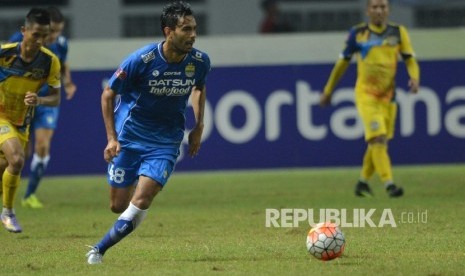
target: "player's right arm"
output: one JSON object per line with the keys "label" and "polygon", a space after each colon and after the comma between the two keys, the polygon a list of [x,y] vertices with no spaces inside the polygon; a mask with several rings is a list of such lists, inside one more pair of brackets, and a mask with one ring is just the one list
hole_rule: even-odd
{"label": "player's right arm", "polygon": [[341,78],[344,74],[349,66],[352,55],[359,50],[357,45],[356,38],[357,27],[353,27],[350,31],[348,36],[345,42],[345,47],[340,55],[340,57],[334,66],[326,84],[323,93],[320,98],[320,105],[323,107],[329,105],[331,101],[332,92],[338,83]]}
{"label": "player's right arm", "polygon": [[320,100],[320,105],[322,106],[326,106],[330,104],[331,100],[332,93],[335,87],[339,81],[346,71],[351,61],[344,58],[340,58],[336,63],[324,88],[323,94],[321,95]]}
{"label": "player's right arm", "polygon": [[114,111],[116,93],[108,86],[103,90],[101,97],[101,105],[103,118],[106,132],[107,136],[107,145],[104,151],[104,158],[107,162],[111,162],[113,158],[119,154],[120,149],[120,145],[117,139],[117,136],[115,128]]}
{"label": "player's right arm", "polygon": [[47,96],[43,96],[39,97],[37,93],[32,92],[28,91],[25,96],[24,103],[28,106],[36,106],[40,105],[49,106],[58,106],[60,102],[60,88],[53,87],[49,87],[49,92]]}
{"label": "player's right arm", "polygon": [[61,88],[61,66],[60,62],[56,56],[50,53],[51,57],[51,64],[50,71],[48,75],[46,83],[49,87],[48,94],[45,96],[39,96],[35,93],[30,93],[26,94],[25,103],[30,102],[28,103],[34,105],[55,106],[59,106],[61,98],[60,96]]}

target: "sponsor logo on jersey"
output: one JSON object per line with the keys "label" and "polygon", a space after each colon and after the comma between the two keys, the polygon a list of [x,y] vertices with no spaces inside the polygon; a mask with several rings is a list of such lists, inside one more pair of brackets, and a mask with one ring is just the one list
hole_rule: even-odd
{"label": "sponsor logo on jersey", "polygon": [[195,83],[195,79],[159,79],[155,80],[149,80],[149,86],[153,87],[154,86],[193,86]]}
{"label": "sponsor logo on jersey", "polygon": [[155,59],[155,53],[152,51],[146,54],[141,55],[141,57],[144,63],[147,63],[152,60]]}
{"label": "sponsor logo on jersey", "polygon": [[167,76],[173,75],[176,76],[180,76],[181,74],[181,72],[177,71],[179,72],[171,72],[167,71],[169,72],[164,72],[164,74],[162,75]]}
{"label": "sponsor logo on jersey", "polygon": [[188,77],[193,77],[195,73],[195,65],[192,63],[188,63],[185,68],[185,75]]}
{"label": "sponsor logo on jersey", "polygon": [[46,76],[45,70],[38,68],[33,68],[31,72],[28,72],[23,75],[26,77],[30,77],[34,79],[41,80],[39,79],[44,79]]}
{"label": "sponsor logo on jersey", "polygon": [[195,79],[158,79],[154,80],[149,80],[148,84],[151,88],[150,93],[154,94],[158,96],[181,96],[186,95],[190,93],[192,89],[192,87],[195,83]]}

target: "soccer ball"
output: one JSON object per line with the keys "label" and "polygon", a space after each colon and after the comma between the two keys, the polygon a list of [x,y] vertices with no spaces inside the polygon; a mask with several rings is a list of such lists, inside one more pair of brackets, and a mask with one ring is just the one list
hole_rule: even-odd
{"label": "soccer ball", "polygon": [[345,238],[341,230],[336,224],[328,222],[324,222],[318,224],[308,232],[306,243],[308,252],[315,257],[323,261],[326,261],[334,259],[342,255],[345,245]]}

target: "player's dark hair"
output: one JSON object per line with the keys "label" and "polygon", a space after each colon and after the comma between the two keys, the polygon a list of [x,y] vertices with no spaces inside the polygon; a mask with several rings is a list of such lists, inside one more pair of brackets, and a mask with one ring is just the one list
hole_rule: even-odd
{"label": "player's dark hair", "polygon": [[34,24],[45,25],[50,25],[50,15],[48,11],[44,9],[40,8],[32,8],[28,13],[25,20],[25,25],[26,27],[30,26]]}
{"label": "player's dark hair", "polygon": [[60,23],[64,22],[65,20],[65,18],[59,9],[56,7],[50,6],[52,7],[48,7],[47,9],[48,13],[49,11],[50,17],[51,22]]}
{"label": "player's dark hair", "polygon": [[163,11],[161,17],[161,28],[163,35],[164,33],[164,28],[167,27],[174,29],[176,28],[179,18],[181,18],[185,16],[193,15],[193,12],[189,4],[183,1],[174,1],[174,2],[167,4],[163,9]]}

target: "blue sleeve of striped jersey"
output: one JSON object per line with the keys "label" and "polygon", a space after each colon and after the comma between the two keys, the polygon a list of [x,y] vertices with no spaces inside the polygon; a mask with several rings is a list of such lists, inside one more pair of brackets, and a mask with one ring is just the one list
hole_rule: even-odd
{"label": "blue sleeve of striped jersey", "polygon": [[351,59],[353,54],[358,51],[358,46],[356,40],[356,29],[354,28],[353,27],[350,31],[346,41],[346,45],[344,49],[341,54],[344,59]]}

